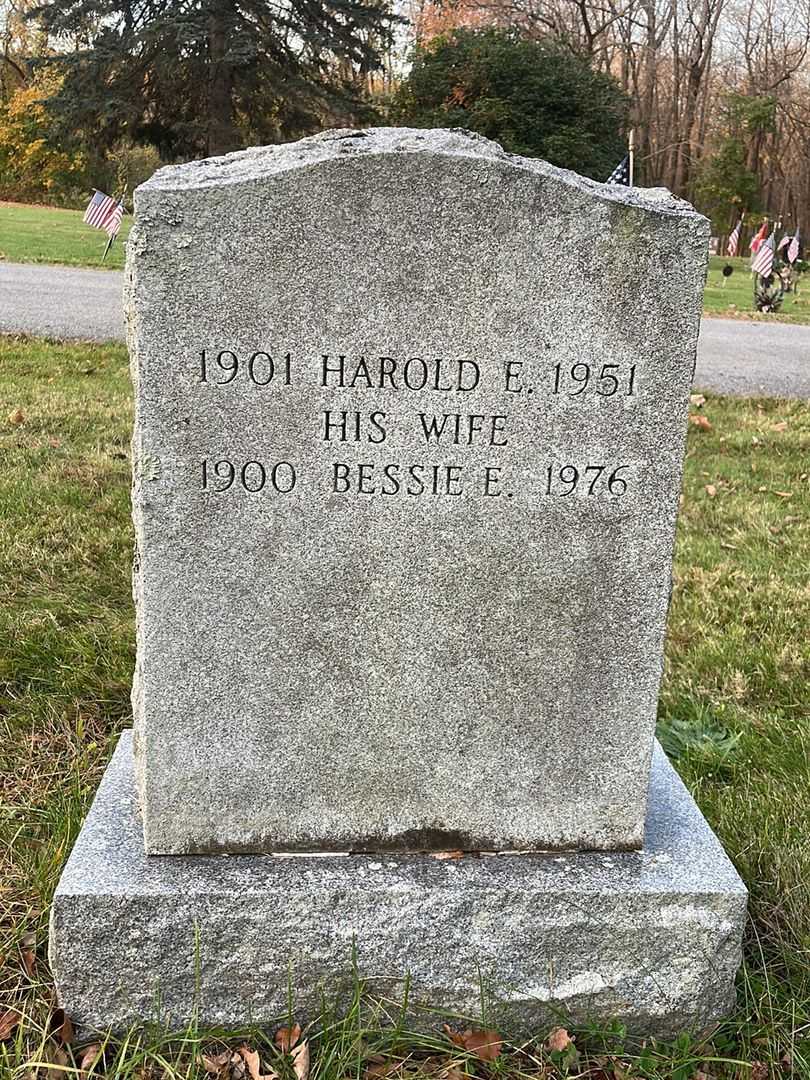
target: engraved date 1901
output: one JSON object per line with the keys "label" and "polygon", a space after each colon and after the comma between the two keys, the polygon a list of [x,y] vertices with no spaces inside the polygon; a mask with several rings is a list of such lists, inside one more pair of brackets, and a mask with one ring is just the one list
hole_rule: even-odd
{"label": "engraved date 1901", "polygon": [[211,356],[204,348],[199,354],[199,380],[203,383],[212,383],[222,386],[229,385],[236,380],[245,381],[259,387],[269,386],[274,380],[287,386],[291,385],[291,354],[287,353],[282,357],[275,358],[265,351],[260,350],[240,357],[237,353],[231,350],[222,350]]}

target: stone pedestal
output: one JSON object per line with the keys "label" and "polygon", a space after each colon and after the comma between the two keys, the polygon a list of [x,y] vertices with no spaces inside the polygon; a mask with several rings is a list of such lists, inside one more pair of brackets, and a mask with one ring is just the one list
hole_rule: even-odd
{"label": "stone pedestal", "polygon": [[665,1036],[702,1028],[721,1017],[731,1004],[746,905],[746,888],[659,746],[654,754],[644,850],[636,853],[515,853],[446,860],[426,855],[145,856],[137,812],[130,733],[122,737],[56,892],[52,911],[51,958],[62,1006],[84,1028],[121,1029],[150,1019],[180,1029],[195,1015],[202,1024],[240,1025],[288,1016],[288,983],[292,984],[299,1019],[316,1014],[321,990],[332,994],[350,979],[352,947],[356,944],[359,972],[373,988],[396,1002],[406,973],[412,979],[410,1023],[438,1023],[421,1009],[431,1006],[475,1017],[480,1007],[480,975],[498,1005],[493,1014],[512,1033],[535,1031],[564,1009],[576,1020],[622,1019],[632,1031]]}

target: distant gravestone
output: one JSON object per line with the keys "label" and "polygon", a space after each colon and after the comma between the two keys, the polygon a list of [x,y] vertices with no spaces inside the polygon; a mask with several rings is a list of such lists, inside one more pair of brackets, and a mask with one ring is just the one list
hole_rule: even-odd
{"label": "distant gravestone", "polygon": [[460,131],[334,131],[300,142],[162,170],[138,191],[128,255],[127,312],[136,398],[133,501],[138,655],[134,686],[135,740],[124,734],[55,894],[50,957],[62,1004],[81,1026],[119,1029],[151,1019],[169,1026],[267,1024],[290,1008],[304,1021],[353,969],[390,1000],[407,995],[412,1023],[433,1024],[426,1007],[471,1014],[494,995],[507,1031],[533,1033],[565,1009],[575,1021],[621,1020],[631,1031],[669,1036],[714,1022],[730,1006],[745,914],[745,888],[653,737],[688,408],[706,259],[707,221],[666,193],[599,185]]}
{"label": "distant gravestone", "polygon": [[333,131],[301,143],[163,171],[139,190],[131,250],[129,302],[137,400],[135,455],[139,633],[136,740],[147,848],[154,853],[328,849],[627,849],[641,846],[670,578],[673,539],[706,244],[705,222],[668,195],[625,197],[467,134]]}

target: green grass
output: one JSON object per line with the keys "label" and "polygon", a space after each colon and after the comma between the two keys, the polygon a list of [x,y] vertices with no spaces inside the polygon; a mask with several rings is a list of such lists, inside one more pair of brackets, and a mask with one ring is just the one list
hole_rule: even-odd
{"label": "green grass", "polygon": [[[810,642],[810,409],[800,402],[753,402],[709,397],[702,410],[712,429],[690,428],[661,711],[661,737],[749,886],[751,918],[735,1013],[710,1039],[642,1049],[625,1043],[619,1031],[577,1032],[578,1059],[544,1049],[545,1030],[521,1049],[510,1047],[491,1065],[450,1046],[437,1023],[434,1037],[384,1030],[373,1013],[324,1018],[325,1032],[313,1041],[313,1080],[368,1080],[386,1070],[404,1080],[551,1079],[564,1074],[610,1080],[642,1077],[681,1080],[810,1076]],[[81,1063],[82,1053],[49,1033],[52,985],[47,963],[47,908],[54,886],[119,731],[130,723],[129,688],[134,658],[130,574],[129,467],[130,391],[125,350],[119,346],[64,345],[0,337],[0,758],[0,1018],[10,1006],[22,1010],[24,1021],[0,1047],[0,1076],[54,1080]],[[223,1049],[217,1033],[192,1030],[172,1042],[155,1035],[107,1045],[95,1072],[141,1080],[195,1075],[201,1048]],[[262,1032],[245,1032],[232,1045],[247,1040],[287,1080],[295,1077]]]}
{"label": "green grass", "polygon": [[[756,311],[753,298],[753,281],[750,271],[750,260],[745,258],[730,259],[720,256],[711,256],[704,294],[704,313],[714,316],[745,318],[762,322],[772,321],[805,324],[810,324],[810,282],[800,279],[798,295],[786,293],[780,312],[773,314],[763,314]],[[733,273],[725,280],[722,275],[722,268],[727,265],[733,266]]]}
{"label": "green grass", "polygon": [[121,229],[105,261],[100,262],[107,242],[107,234],[83,223],[83,211],[78,211],[0,202],[0,259],[8,262],[49,263],[101,268],[122,268],[124,259],[124,242],[128,236],[132,218],[125,214]]}

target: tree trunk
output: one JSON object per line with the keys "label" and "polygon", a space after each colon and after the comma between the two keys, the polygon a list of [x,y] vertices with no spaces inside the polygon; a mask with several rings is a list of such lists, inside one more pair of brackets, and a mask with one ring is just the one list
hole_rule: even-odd
{"label": "tree trunk", "polygon": [[241,142],[235,125],[232,95],[233,91],[233,70],[226,58],[228,45],[228,3],[215,2],[212,6],[209,17],[208,42],[207,156],[218,156],[240,148]]}

